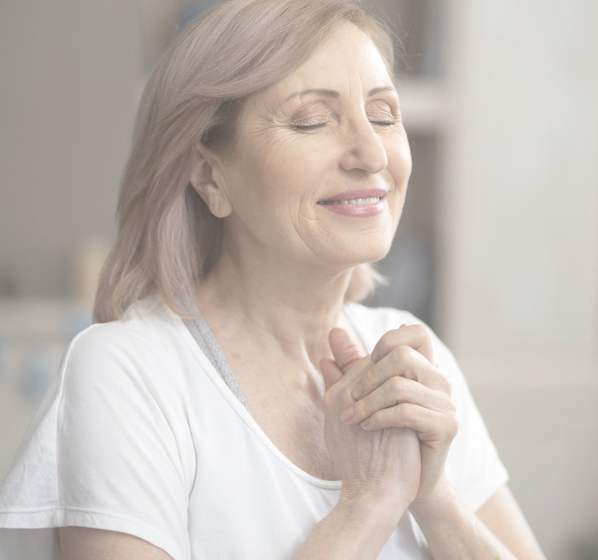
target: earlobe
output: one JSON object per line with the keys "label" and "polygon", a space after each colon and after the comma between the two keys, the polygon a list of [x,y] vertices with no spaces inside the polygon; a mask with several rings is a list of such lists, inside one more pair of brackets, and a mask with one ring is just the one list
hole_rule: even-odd
{"label": "earlobe", "polygon": [[214,176],[214,159],[200,149],[190,175],[190,182],[193,187],[206,204],[213,215],[217,217],[223,218],[231,214],[233,210],[232,206],[226,194],[221,187],[218,180]]}

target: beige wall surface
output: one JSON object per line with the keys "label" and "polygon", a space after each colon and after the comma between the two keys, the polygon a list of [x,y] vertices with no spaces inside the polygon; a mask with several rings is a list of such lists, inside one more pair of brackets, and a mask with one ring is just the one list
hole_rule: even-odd
{"label": "beige wall surface", "polygon": [[505,464],[510,471],[512,487],[549,558],[598,558],[598,488],[594,482],[598,467],[598,231],[598,3],[585,0],[562,2],[555,0],[453,0],[448,88],[450,115],[446,128],[445,159],[446,180],[443,184],[442,240],[442,334],[459,360]]}
{"label": "beige wall surface", "polygon": [[114,231],[114,213],[120,177],[128,149],[141,77],[139,23],[134,2],[107,0],[100,2],[80,2],[73,0],[42,2],[3,0],[0,7],[0,294],[64,296],[72,292],[72,260],[80,240],[91,235],[112,236]]}
{"label": "beige wall surface", "polygon": [[[532,1],[475,1],[462,6],[454,55],[455,141],[451,150],[451,213],[445,214],[446,228],[452,247],[459,251],[458,260],[452,258],[454,250],[448,247],[446,256],[451,277],[447,287],[450,292],[446,315],[452,317],[450,340],[454,347],[473,346],[485,350],[500,348],[541,352],[547,348],[564,352],[596,350],[598,295],[596,284],[598,265],[598,103],[598,4],[587,0],[530,2]],[[486,321],[492,316],[491,328],[478,329],[475,325]]]}

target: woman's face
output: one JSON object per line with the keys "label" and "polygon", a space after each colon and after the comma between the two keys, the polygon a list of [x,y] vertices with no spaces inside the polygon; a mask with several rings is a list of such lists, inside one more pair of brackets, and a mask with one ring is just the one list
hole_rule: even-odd
{"label": "woman's face", "polygon": [[233,211],[225,220],[225,240],[259,260],[260,254],[298,261],[302,264],[324,264],[337,269],[382,258],[388,251],[400,217],[411,169],[410,151],[400,116],[398,96],[378,50],[367,36],[353,24],[345,24],[298,69],[274,86],[249,98],[240,115],[235,147],[220,159],[219,184]]}

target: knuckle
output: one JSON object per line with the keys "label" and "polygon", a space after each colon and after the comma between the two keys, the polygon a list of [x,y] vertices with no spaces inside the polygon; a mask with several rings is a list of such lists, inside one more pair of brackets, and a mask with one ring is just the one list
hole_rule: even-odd
{"label": "knuckle", "polygon": [[380,339],[376,345],[381,352],[385,354],[389,352],[395,344],[395,340],[397,332],[396,330],[392,330],[385,333]]}
{"label": "knuckle", "polygon": [[389,352],[388,357],[391,362],[395,367],[399,362],[400,364],[400,352],[399,347],[395,347]]}
{"label": "knuckle", "polygon": [[393,362],[398,365],[398,364],[402,364],[409,360],[411,356],[411,350],[408,346],[404,345],[399,345],[392,350],[391,354],[393,358]]}
{"label": "knuckle", "polygon": [[357,402],[354,404],[355,410],[355,418],[361,418],[365,419],[369,414],[369,403],[367,398]]}
{"label": "knuckle", "polygon": [[331,406],[337,399],[338,401],[338,395],[332,390],[328,390],[324,395],[324,402],[326,406]]}
{"label": "knuckle", "polygon": [[457,415],[457,408],[452,400],[449,399],[449,401],[447,404],[446,409],[449,414]]}
{"label": "knuckle", "polygon": [[423,325],[419,324],[413,324],[412,328],[414,332],[417,337],[422,339],[426,339],[430,336],[429,335],[427,328]]}
{"label": "knuckle", "polygon": [[404,391],[405,387],[404,378],[397,376],[393,376],[389,381],[390,388],[393,394],[397,396],[401,395]]}
{"label": "knuckle", "polygon": [[450,396],[452,395],[452,385],[448,378],[441,372],[439,372],[440,387],[443,392]]}
{"label": "knuckle", "polygon": [[373,367],[367,371],[364,377],[363,378],[364,385],[375,386],[376,382],[377,382],[378,376],[377,368]]}
{"label": "knuckle", "polygon": [[446,422],[446,426],[447,434],[451,440],[457,435],[459,427],[459,422],[455,415],[451,415],[450,420]]}
{"label": "knuckle", "polygon": [[399,357],[403,360],[408,360],[411,356],[412,349],[409,346],[405,345],[399,345],[397,349]]}
{"label": "knuckle", "polygon": [[457,409],[455,404],[453,400],[448,396],[446,396],[446,402],[447,400],[446,409],[451,415],[456,415]]}

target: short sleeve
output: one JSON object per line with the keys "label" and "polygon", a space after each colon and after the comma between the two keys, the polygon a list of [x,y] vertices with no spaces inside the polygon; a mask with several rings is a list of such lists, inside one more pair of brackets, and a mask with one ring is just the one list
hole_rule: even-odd
{"label": "short sleeve", "polygon": [[457,491],[473,511],[477,511],[498,489],[508,482],[508,474],[500,459],[481,416],[475,404],[463,375],[453,355],[437,338],[437,359],[441,369],[450,380],[452,387],[452,398],[456,405],[459,422],[459,430],[452,443],[447,462],[447,472]]}
{"label": "short sleeve", "polygon": [[180,438],[177,434],[177,403],[168,380],[169,365],[153,347],[139,336],[115,327],[97,325],[82,333],[72,344],[57,378],[0,491],[0,549],[10,550],[10,529],[46,529],[63,526],[79,526],[123,532],[137,536],[164,550],[176,560],[188,559],[190,554],[187,520],[189,481],[182,456]]}
{"label": "short sleeve", "polygon": [[499,488],[508,482],[508,474],[499,457],[481,416],[472,398],[464,376],[453,355],[429,327],[410,313],[389,308],[372,309],[356,304],[350,304],[347,309],[353,318],[352,323],[371,351],[381,336],[389,330],[398,328],[403,324],[421,324],[427,327],[430,333],[433,345],[434,356],[441,372],[449,379],[452,389],[452,397],[456,407],[459,424],[459,430],[451,445],[446,466],[446,472],[457,492],[473,511],[477,511]]}

